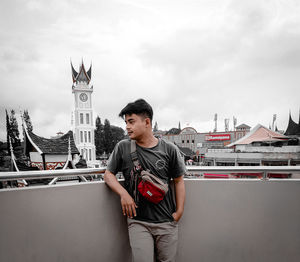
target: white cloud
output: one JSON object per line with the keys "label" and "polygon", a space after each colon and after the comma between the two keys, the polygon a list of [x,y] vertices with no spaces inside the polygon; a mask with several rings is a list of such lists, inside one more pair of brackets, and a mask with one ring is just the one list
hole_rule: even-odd
{"label": "white cloud", "polygon": [[[187,122],[195,126],[198,131],[208,131],[213,129],[213,115],[218,112],[220,121],[219,126],[223,129],[224,118],[231,118],[234,114],[240,122],[255,126],[258,122],[268,126],[274,112],[278,114],[278,128],[286,129],[289,108],[295,114],[294,121],[298,120],[299,100],[299,50],[300,32],[299,3],[293,0],[279,1],[228,1],[170,1],[166,0],[88,1],[16,1],[2,1],[0,5],[0,72],[2,83],[0,99],[1,108],[0,117],[5,122],[4,108],[28,109],[37,134],[48,137],[59,131],[67,131],[70,127],[70,118],[73,105],[71,74],[69,60],[71,58],[76,69],[83,58],[87,67],[92,60],[93,65],[92,78],[94,86],[94,102],[95,116],[99,115],[103,121],[107,117],[112,124],[124,125],[117,115],[122,108],[130,101],[143,97],[153,105],[155,112],[155,119],[161,129],[177,127],[179,120],[183,127]],[[5,140],[5,125],[0,124],[0,139]]]}

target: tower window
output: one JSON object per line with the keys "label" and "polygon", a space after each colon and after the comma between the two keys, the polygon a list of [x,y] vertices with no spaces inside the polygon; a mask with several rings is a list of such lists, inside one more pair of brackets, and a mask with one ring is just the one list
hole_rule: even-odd
{"label": "tower window", "polygon": [[89,124],[90,123],[89,114],[87,112],[86,117],[86,124]]}
{"label": "tower window", "polygon": [[83,140],[83,131],[80,131],[80,141],[82,144]]}
{"label": "tower window", "polygon": [[83,117],[83,113],[80,113],[80,124],[83,124],[84,122]]}
{"label": "tower window", "polygon": [[91,140],[91,133],[92,132],[88,131],[88,141],[90,144]]}
{"label": "tower window", "polygon": [[92,158],[91,160],[92,156],[91,158],[92,152],[90,148],[89,151],[89,159],[91,162]]}
{"label": "tower window", "polygon": [[87,131],[84,131],[85,142],[87,142]]}
{"label": "tower window", "polygon": [[90,123],[90,114],[86,114],[86,124],[89,125]]}

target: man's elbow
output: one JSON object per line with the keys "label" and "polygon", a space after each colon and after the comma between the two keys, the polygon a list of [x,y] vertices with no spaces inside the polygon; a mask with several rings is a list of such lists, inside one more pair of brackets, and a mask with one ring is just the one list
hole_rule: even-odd
{"label": "man's elbow", "polygon": [[103,176],[105,183],[108,183],[110,181],[111,173],[111,171],[110,173],[107,169],[104,174],[104,178]]}
{"label": "man's elbow", "polygon": [[104,180],[106,184],[110,184],[112,182],[116,180],[116,178],[114,174],[108,170],[106,168],[106,170],[104,174]]}
{"label": "man's elbow", "polygon": [[181,176],[180,176],[174,179],[175,184],[183,183],[184,185],[184,175],[183,175]]}

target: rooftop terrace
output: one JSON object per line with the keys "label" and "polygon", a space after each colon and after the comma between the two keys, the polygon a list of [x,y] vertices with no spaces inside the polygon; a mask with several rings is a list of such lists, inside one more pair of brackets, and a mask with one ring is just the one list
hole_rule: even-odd
{"label": "rooftop terrace", "polygon": [[[179,243],[177,261],[182,262],[204,261],[211,262],[255,262],[278,261],[300,262],[300,179],[268,179],[268,172],[300,172],[300,166],[295,167],[189,167],[189,171],[203,173],[256,172],[260,171],[264,173],[264,179],[186,179],[186,202],[184,215],[179,223]],[[131,257],[126,226],[126,219],[122,215],[118,196],[109,189],[103,181],[95,181],[73,184],[63,184],[18,188],[0,189],[0,205],[1,209],[0,218],[1,227],[0,242],[0,261],[27,262],[41,261],[50,262],[126,261],[131,261]],[[46,176],[50,177],[91,174],[104,171],[99,169],[81,170],[40,171],[20,173],[0,173],[0,180]]]}

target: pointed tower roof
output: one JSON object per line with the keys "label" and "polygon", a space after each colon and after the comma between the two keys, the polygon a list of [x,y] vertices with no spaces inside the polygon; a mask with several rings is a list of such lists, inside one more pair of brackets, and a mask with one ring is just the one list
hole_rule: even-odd
{"label": "pointed tower roof", "polygon": [[299,122],[298,124],[293,121],[291,116],[291,112],[289,112],[289,121],[288,126],[284,134],[285,135],[289,136],[290,135],[300,135],[300,120],[299,118]]}
{"label": "pointed tower roof", "polygon": [[73,82],[76,82],[76,77],[77,79],[78,74],[74,68],[72,64],[72,62],[71,62],[72,76]]}
{"label": "pointed tower roof", "polygon": [[76,166],[74,164],[72,160],[72,154],[71,145],[70,138],[69,136],[68,143],[68,155],[67,160],[63,168],[64,169],[68,169],[66,168],[72,169],[76,169]]}
{"label": "pointed tower roof", "polygon": [[91,63],[89,70],[88,69],[87,74],[89,78],[90,80],[91,78],[92,65]]}
{"label": "pointed tower roof", "polygon": [[91,63],[90,67],[88,71],[86,71],[83,61],[82,62],[79,68],[79,72],[77,72],[74,68],[72,64],[72,61],[71,63],[72,75],[73,83],[78,82],[86,82],[88,85],[91,79],[91,75],[92,65]]}

